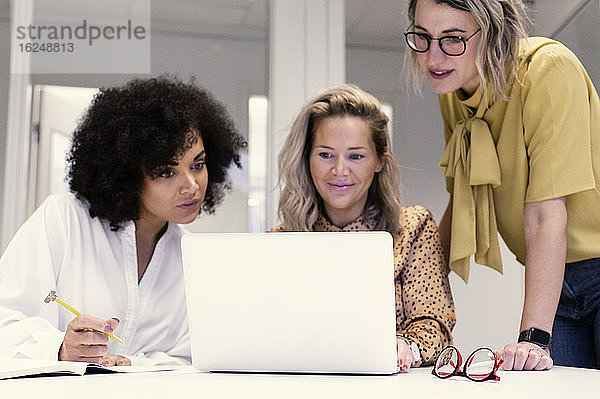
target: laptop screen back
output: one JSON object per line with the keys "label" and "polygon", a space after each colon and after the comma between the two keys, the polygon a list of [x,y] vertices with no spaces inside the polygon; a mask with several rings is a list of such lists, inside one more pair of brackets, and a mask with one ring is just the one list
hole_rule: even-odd
{"label": "laptop screen back", "polygon": [[384,232],[328,233],[195,233],[182,237],[182,247],[193,364],[200,370],[221,371],[389,374],[397,371],[393,247],[391,235]]}

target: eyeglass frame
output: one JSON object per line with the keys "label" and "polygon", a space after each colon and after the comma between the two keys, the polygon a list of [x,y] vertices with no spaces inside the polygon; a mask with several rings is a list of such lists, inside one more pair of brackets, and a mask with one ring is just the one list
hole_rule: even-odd
{"label": "eyeglass frame", "polygon": [[[431,48],[431,44],[433,40],[438,41],[438,45],[441,51],[448,56],[457,57],[462,55],[466,52],[467,46],[467,42],[483,29],[479,28],[476,31],[466,38],[459,35],[447,35],[436,38],[424,33],[412,31],[406,32],[404,34],[406,43],[409,48],[413,51],[419,53],[427,53]],[[463,43],[463,51],[457,54],[451,54],[445,51],[441,44],[441,40],[448,38],[456,38],[460,39]],[[427,42],[427,48],[424,50],[419,50],[412,47],[408,39],[408,35],[415,35],[426,38]]]}
{"label": "eyeglass frame", "polygon": [[[501,356],[500,360],[494,351],[487,347],[480,347],[471,352],[467,358],[464,364],[462,364],[462,354],[454,345],[448,345],[437,355],[432,371],[432,375],[442,379],[446,379],[455,376],[461,376],[476,382],[483,382],[491,380],[496,381],[500,381],[500,377],[496,373],[502,365],[504,360]],[[469,361],[473,356],[476,353],[481,350],[488,350],[494,355],[494,367],[490,373],[484,379],[475,379],[469,376],[466,372],[466,368]],[[436,373],[436,366],[441,355],[449,348],[453,349],[457,352],[458,358],[458,364],[455,366],[454,371],[446,376],[441,376]]]}

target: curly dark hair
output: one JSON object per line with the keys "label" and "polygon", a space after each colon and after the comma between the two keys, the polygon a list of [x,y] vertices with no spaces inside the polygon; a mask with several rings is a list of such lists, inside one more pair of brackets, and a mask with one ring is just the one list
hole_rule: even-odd
{"label": "curly dark hair", "polygon": [[88,201],[90,216],[108,220],[113,230],[118,230],[124,222],[138,219],[140,210],[140,194],[145,176],[156,177],[159,170],[170,164],[194,144],[199,134],[202,139],[206,153],[206,165],[208,172],[208,184],[201,210],[212,214],[231,185],[227,175],[227,168],[233,163],[241,168],[239,151],[246,147],[246,142],[239,134],[225,108],[209,92],[194,85],[193,79],[188,85],[175,77],[162,76],[157,78],[132,80],[122,87],[104,88],[96,95],[75,131],[71,148],[67,158],[68,163],[67,178],[71,191],[79,198]]}

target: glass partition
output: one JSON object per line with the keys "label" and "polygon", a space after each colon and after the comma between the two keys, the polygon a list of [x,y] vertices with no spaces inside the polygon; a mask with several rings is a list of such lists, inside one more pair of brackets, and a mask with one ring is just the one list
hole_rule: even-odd
{"label": "glass partition", "polygon": [[[264,207],[259,204],[264,201],[265,177],[257,171],[252,179],[248,171],[267,161],[265,151],[256,151],[262,144],[252,142],[266,139],[266,124],[257,122],[266,118],[266,108],[261,109],[262,114],[251,116],[251,99],[264,98],[267,94],[268,60],[268,0],[190,1],[186,0],[152,1],[127,0],[119,3],[117,8],[95,2],[93,8],[74,10],[69,0],[48,1],[26,0],[30,7],[23,18],[30,20],[33,25],[49,27],[41,32],[48,33],[51,26],[66,27],[62,30],[68,34],[71,25],[76,29],[81,26],[91,29],[92,21],[101,21],[107,25],[122,12],[138,13],[142,11],[150,17],[148,37],[150,41],[149,71],[134,71],[123,64],[123,69],[108,69],[99,64],[96,71],[72,65],[61,69],[60,64],[50,69],[42,69],[43,57],[32,57],[28,80],[31,93],[27,95],[31,112],[30,118],[29,179],[27,193],[28,213],[32,212],[48,194],[65,189],[56,175],[65,167],[56,160],[69,144],[70,135],[80,114],[88,106],[77,101],[84,88],[92,88],[116,86],[136,77],[146,78],[163,74],[176,75],[186,82],[194,77],[196,83],[212,92],[214,96],[226,106],[240,133],[250,142],[248,147],[252,152],[242,154],[243,169],[231,168],[232,189],[214,215],[201,215],[196,222],[185,227],[193,231],[264,231],[265,227]],[[11,2],[12,7],[2,7],[4,1],[0,6],[0,29],[7,32],[6,38],[10,38],[10,23],[9,17],[21,3]],[[8,87],[11,77],[10,73],[1,73],[0,88]],[[103,56],[107,60],[128,56],[104,51]],[[53,101],[43,101],[57,95],[65,99],[60,105]],[[6,125],[6,115],[0,114],[0,124]],[[11,43],[3,43],[3,49],[10,49]],[[52,107],[61,109],[60,113],[49,111]],[[2,165],[0,172],[4,168],[5,155],[3,150]],[[255,129],[250,137],[251,123]],[[46,175],[51,172],[53,177],[49,180]],[[0,144],[5,142],[4,132]],[[43,116],[52,116],[51,121]]]}

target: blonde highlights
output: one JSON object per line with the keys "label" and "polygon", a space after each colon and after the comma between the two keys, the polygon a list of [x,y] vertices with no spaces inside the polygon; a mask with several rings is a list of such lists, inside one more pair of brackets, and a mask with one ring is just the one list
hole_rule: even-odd
{"label": "blonde highlights", "polygon": [[[510,87],[517,75],[519,51],[519,40],[527,36],[524,21],[526,17],[525,6],[521,0],[433,0],[438,4],[446,5],[455,9],[471,13],[481,29],[481,38],[478,48],[476,65],[483,91],[483,98],[489,98],[494,102],[501,99],[506,101],[509,97]],[[404,57],[405,69],[414,89],[419,93],[424,74],[413,51],[407,50]],[[415,12],[418,0],[409,0],[408,17],[411,25],[415,24]]]}
{"label": "blonde highlights", "polygon": [[327,89],[317,94],[303,106],[294,122],[278,157],[279,167],[279,186],[281,194],[279,199],[278,214],[286,231],[313,231],[313,226],[320,214],[324,212],[322,200],[316,189],[311,177],[309,166],[309,158],[316,130],[323,121],[329,117],[349,115],[361,118],[368,124],[377,155],[383,164],[382,170],[374,175],[363,214],[364,219],[375,221],[375,229],[389,231],[393,236],[401,230],[402,199],[400,189],[400,173],[391,151],[387,125],[388,119],[381,109],[381,105],[375,97],[353,85],[346,85]]}

